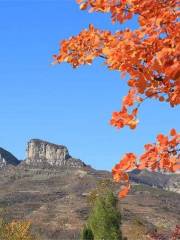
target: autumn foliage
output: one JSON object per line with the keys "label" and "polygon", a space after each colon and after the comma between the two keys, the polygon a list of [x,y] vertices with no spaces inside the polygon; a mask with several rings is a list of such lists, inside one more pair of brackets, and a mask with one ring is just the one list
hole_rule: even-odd
{"label": "autumn foliage", "polygon": [[[55,63],[67,62],[75,68],[84,64],[91,64],[96,57],[101,57],[107,67],[111,70],[121,71],[121,76],[127,83],[129,87],[129,91],[122,101],[122,105],[120,110],[113,112],[110,124],[118,129],[127,126],[134,130],[138,123],[138,112],[139,108],[146,99],[152,98],[161,102],[165,101],[172,107],[177,106],[180,102],[180,22],[178,21],[179,13],[179,1],[175,0],[77,0],[81,10],[88,10],[92,12],[110,13],[112,22],[118,22],[121,24],[137,16],[139,25],[138,29],[132,30],[130,29],[120,30],[113,33],[112,31],[96,29],[91,23],[88,29],[83,30],[79,35],[71,37],[67,40],[63,40],[60,45],[60,49],[58,54],[54,55]],[[180,142],[179,136],[175,129],[171,129],[170,138],[159,133],[156,144],[146,144],[144,153],[138,157],[132,153],[126,154],[116,166],[112,169],[114,180],[118,182],[122,181],[126,183],[125,188],[119,193],[122,198],[127,194],[130,187],[127,171],[134,169],[142,169],[147,168],[153,171],[162,170],[168,172],[173,172],[179,170],[179,161],[178,146]],[[123,77],[127,74],[129,78],[128,81]]]}
{"label": "autumn foliage", "polygon": [[121,160],[112,170],[113,175],[115,182],[123,182],[124,186],[120,192],[119,195],[121,198],[126,196],[130,187],[129,178],[127,172],[132,170],[137,169],[141,170],[146,168],[152,171],[157,171],[159,170],[165,172],[175,172],[180,170],[180,158],[179,151],[178,147],[180,143],[180,134],[176,133],[175,129],[171,129],[169,137],[162,134],[158,134],[156,143],[152,144],[146,144],[144,147],[144,153],[138,157],[132,153],[127,153]]}
{"label": "autumn foliage", "polygon": [[31,223],[30,222],[20,221],[13,221],[9,223],[0,222],[0,239],[3,240],[38,240],[35,236],[31,235],[30,231],[31,225]]}

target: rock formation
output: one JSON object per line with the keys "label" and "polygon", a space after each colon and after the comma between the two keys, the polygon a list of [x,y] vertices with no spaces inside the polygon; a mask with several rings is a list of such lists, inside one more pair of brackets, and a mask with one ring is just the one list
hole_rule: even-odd
{"label": "rock formation", "polygon": [[53,166],[63,166],[78,167],[82,167],[86,165],[81,161],[70,156],[68,150],[65,146],[51,143],[41,140],[37,139],[33,139],[28,142],[27,151],[27,158],[25,161],[26,164],[34,164],[32,165],[42,164],[46,165],[47,164]]}
{"label": "rock formation", "polygon": [[0,148],[0,168],[1,168],[7,165],[13,165],[15,166],[19,164],[20,162],[18,159],[9,152],[2,148]]}

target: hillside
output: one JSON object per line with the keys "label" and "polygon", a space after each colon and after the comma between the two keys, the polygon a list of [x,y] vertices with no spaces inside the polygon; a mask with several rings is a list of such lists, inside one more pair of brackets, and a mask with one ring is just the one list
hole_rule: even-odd
{"label": "hillside", "polygon": [[[61,164],[57,164],[58,158],[54,163],[51,158],[51,164],[45,163],[41,161],[36,162],[36,158],[32,157],[30,161],[26,162],[28,158],[16,166],[10,165],[6,166],[0,170],[0,204],[1,214],[6,220],[19,219],[27,219],[32,221],[33,225],[33,230],[40,235],[42,240],[78,239],[79,233],[88,215],[89,207],[87,197],[91,190],[95,188],[98,181],[102,179],[111,179],[111,174],[107,171],[99,171],[92,168],[81,161],[71,157],[68,152],[67,157],[65,153],[61,159]],[[164,190],[169,182],[173,177],[161,174],[150,175],[148,172],[134,172],[131,177],[133,180],[131,192],[126,199],[120,201],[119,206],[122,213],[122,220],[123,224],[122,228],[124,235],[130,239],[148,239],[145,234],[157,228],[159,232],[163,232],[167,237],[171,229],[180,222],[180,196],[178,193]],[[45,151],[48,156],[52,156],[54,149],[50,143],[49,153],[42,148],[39,149],[36,144],[31,150],[39,158],[38,152],[41,149],[41,160],[48,161],[50,157],[44,158]],[[153,184],[147,180],[151,176],[157,176],[153,178]],[[118,185],[114,185],[114,191],[118,192]],[[176,175],[176,184],[180,175]],[[164,184],[158,185],[160,179]],[[38,139],[38,144],[42,142]],[[30,156],[28,151],[26,156]],[[47,147],[49,143],[45,142]],[[56,151],[58,145],[55,145]],[[157,186],[156,188],[151,186]]]}
{"label": "hillside", "polygon": [[0,168],[1,168],[7,165],[13,165],[15,166],[19,164],[20,162],[16,157],[6,150],[0,147]]}

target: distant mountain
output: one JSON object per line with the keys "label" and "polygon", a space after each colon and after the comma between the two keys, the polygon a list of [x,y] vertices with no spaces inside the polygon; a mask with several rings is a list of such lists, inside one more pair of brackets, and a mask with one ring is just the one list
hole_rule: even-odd
{"label": "distant mountain", "polygon": [[[66,146],[54,144],[41,140],[33,139],[28,143],[27,152],[27,158],[19,164],[9,164],[0,170],[0,215],[8,221],[15,219],[22,219],[31,220],[33,224],[32,230],[40,235],[42,240],[75,240],[79,239],[79,233],[88,216],[90,209],[88,202],[88,197],[90,193],[96,186],[99,181],[105,179],[113,180],[110,172],[106,171],[95,170],[80,160],[71,157]],[[122,214],[122,228],[124,236],[128,236],[128,240],[134,240],[147,239],[147,233],[156,230],[162,232],[168,237],[164,239],[169,239],[169,233],[180,221],[180,194],[169,191],[179,188],[180,175],[166,175],[159,173],[151,173],[147,171],[135,171],[129,174],[132,182],[132,188],[126,199],[119,201],[119,207]],[[112,183],[112,190],[117,193],[120,185]],[[174,189],[170,187],[168,190],[168,186],[175,185]]]}
{"label": "distant mountain", "polygon": [[6,150],[2,148],[0,148],[0,168],[1,168],[7,165],[12,165],[17,166],[20,162],[16,157]]}
{"label": "distant mountain", "polygon": [[135,170],[130,173],[130,180],[136,183],[139,183],[154,187],[160,188],[162,189],[180,193],[180,174],[165,174],[158,172],[151,172],[147,170],[138,171],[140,170]]}

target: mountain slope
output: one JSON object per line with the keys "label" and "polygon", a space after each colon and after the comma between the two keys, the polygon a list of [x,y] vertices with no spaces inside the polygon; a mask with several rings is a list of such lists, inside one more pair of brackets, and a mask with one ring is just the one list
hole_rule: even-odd
{"label": "mountain slope", "polygon": [[0,168],[1,168],[7,165],[13,165],[15,166],[19,164],[20,162],[15,156],[6,150],[2,148],[0,148]]}
{"label": "mountain slope", "polygon": [[[79,169],[71,168],[37,168],[19,165],[18,167],[7,167],[6,171],[0,171],[0,208],[5,210],[4,216],[7,220],[18,219],[30,219],[33,223],[33,229],[40,234],[43,240],[77,239],[80,230],[88,215],[89,209],[87,198],[88,194],[96,187],[97,182],[101,179],[107,178],[111,179],[111,174],[105,171],[98,171],[91,169],[83,168]],[[130,229],[135,229],[139,235],[140,233],[146,240],[145,233],[158,227],[159,231],[168,232],[180,221],[180,210],[179,208],[180,198],[179,194],[140,184],[133,184],[132,190],[126,199],[120,201],[120,208],[123,215],[123,230],[125,235],[132,239]],[[115,186],[116,193],[119,187]]]}
{"label": "mountain slope", "polygon": [[[16,166],[8,165],[0,170],[0,207],[1,217],[8,221],[15,219],[22,219],[31,220],[33,224],[33,231],[39,234],[43,240],[79,239],[79,233],[88,216],[90,209],[88,202],[88,195],[96,186],[99,181],[105,179],[111,180],[111,172],[95,170],[81,161],[77,164],[68,164],[75,159],[71,157],[65,158],[63,164],[52,164],[59,159],[52,160],[50,165],[49,159],[45,159],[46,164],[42,161],[45,148],[36,149],[36,157],[41,149],[41,161],[33,157],[31,163],[24,161]],[[122,213],[122,228],[124,236],[128,236],[128,240],[148,240],[147,233],[156,230],[165,234],[169,240],[169,233],[180,221],[180,194],[164,190],[168,185],[171,180],[174,184],[173,176],[144,171],[130,173],[132,181],[132,188],[128,196],[123,200],[119,201],[119,208]],[[114,183],[112,189],[117,193],[119,185]],[[178,182],[180,175],[175,175],[177,188],[179,188]],[[51,147],[50,154],[55,151]],[[34,149],[30,150],[35,153]]]}
{"label": "mountain slope", "polygon": [[153,187],[162,188],[160,189],[168,190],[174,192],[180,193],[180,174],[165,174],[158,172],[153,172],[153,173],[147,170],[141,170],[143,171],[135,170],[130,173],[130,180],[136,183],[140,183]]}

